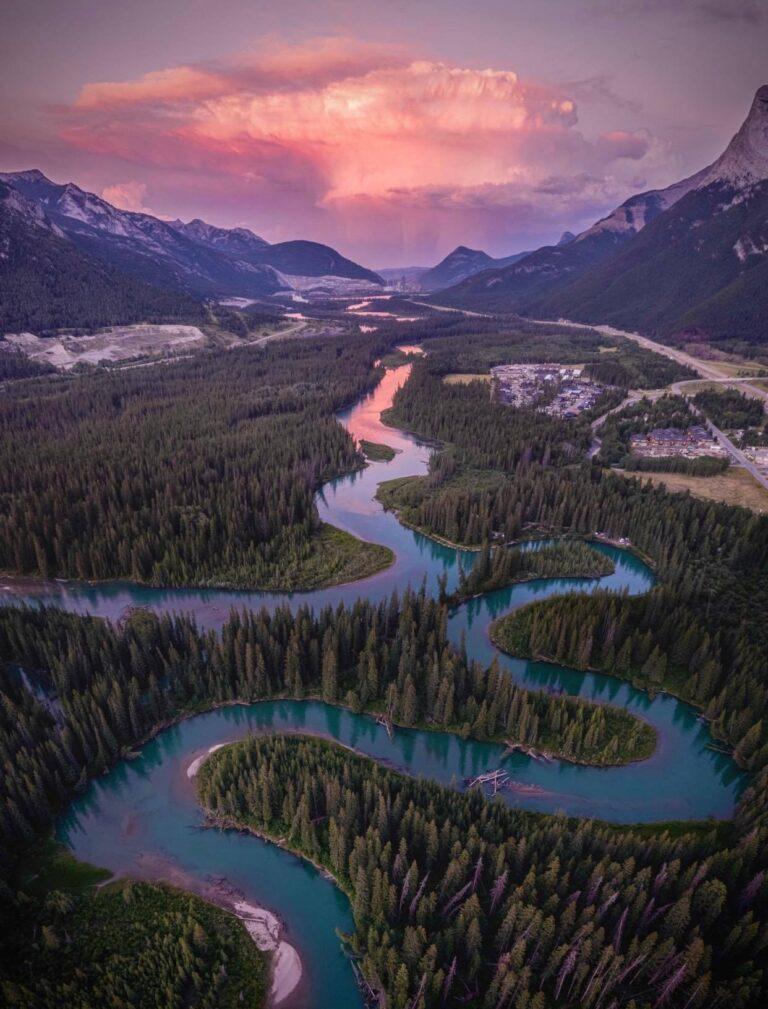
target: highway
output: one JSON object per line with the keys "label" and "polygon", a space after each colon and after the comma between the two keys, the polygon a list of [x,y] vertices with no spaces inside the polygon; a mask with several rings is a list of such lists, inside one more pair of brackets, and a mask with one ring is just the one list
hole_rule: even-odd
{"label": "highway", "polygon": [[[621,330],[605,325],[590,325],[561,319],[559,320],[530,320],[545,325],[560,325],[575,328],[592,329],[606,336],[624,337],[633,341],[646,349],[665,356],[696,371],[704,380],[739,386],[768,403],[768,393],[744,378],[724,378],[714,365],[696,358],[684,352],[657,342],[639,334]],[[749,472],[758,483],[768,491],[768,477],[759,470],[732,441],[725,433],[714,425],[708,418],[704,418],[712,434],[728,453],[732,460]],[[696,379],[675,383],[668,390],[682,395],[686,395],[683,387]],[[593,423],[593,432],[605,418],[607,414]],[[589,455],[594,455],[599,449],[594,442]],[[655,390],[645,394],[651,397],[658,395],[659,391]],[[622,406],[632,399],[631,395]]]}

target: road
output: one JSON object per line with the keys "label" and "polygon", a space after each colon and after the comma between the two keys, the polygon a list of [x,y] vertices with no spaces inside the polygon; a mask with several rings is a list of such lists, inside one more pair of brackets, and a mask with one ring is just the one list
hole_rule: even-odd
{"label": "road", "polygon": [[768,476],[764,475],[756,466],[731,440],[728,436],[713,424],[708,418],[704,418],[706,425],[717,440],[729,454],[734,461],[748,471],[758,483],[768,490]]}
{"label": "road", "polygon": [[[768,391],[759,387],[756,383],[759,380],[752,380],[741,377],[721,377],[717,379],[709,379],[710,382],[721,384],[727,387],[733,387],[754,397],[762,399],[768,405]],[[672,392],[679,395],[689,395],[691,390],[686,390],[687,386],[699,385],[699,380],[690,380],[675,383],[670,387]]]}
{"label": "road", "polygon": [[[632,340],[644,348],[667,357],[696,371],[703,379],[714,382],[731,383],[735,382],[768,403],[768,393],[753,385],[749,380],[741,378],[724,378],[714,365],[696,358],[686,353],[659,343],[639,334],[621,330],[605,325],[590,325],[561,319],[559,320],[530,320],[545,325],[559,325],[582,329],[589,328],[607,336],[623,337]],[[704,418],[707,425],[713,435],[736,463],[746,469],[761,486],[768,490],[768,477],[761,472],[730,439],[727,435],[713,424],[708,418]],[[670,387],[670,391],[677,392],[689,382],[677,382]],[[607,414],[597,420],[603,421]]]}
{"label": "road", "polygon": [[417,300],[414,298],[407,298],[414,304],[423,307],[427,307],[437,311],[445,312],[456,313],[469,317],[492,318],[493,316],[487,313],[483,313],[475,311],[447,306],[442,306]]}

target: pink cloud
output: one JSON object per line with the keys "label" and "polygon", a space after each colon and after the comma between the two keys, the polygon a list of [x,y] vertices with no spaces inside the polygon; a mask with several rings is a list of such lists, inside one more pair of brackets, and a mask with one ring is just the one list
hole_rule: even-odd
{"label": "pink cloud", "polygon": [[211,72],[187,66],[182,66],[148,73],[134,81],[122,82],[103,82],[88,84],[82,89],[75,103],[75,108],[84,109],[115,108],[145,104],[178,103],[187,104],[225,93],[229,86],[226,80]]}
{"label": "pink cloud", "polygon": [[[271,46],[226,63],[164,69],[127,81],[86,84],[74,105],[65,111],[60,134],[69,145],[110,162],[130,164],[153,174],[153,193],[173,177],[176,191],[199,192],[204,184],[210,199],[242,218],[247,214],[257,231],[285,233],[287,216],[295,223],[295,234],[326,230],[313,236],[362,246],[365,215],[387,224],[399,243],[398,259],[408,258],[444,239],[449,212],[466,232],[458,240],[475,243],[488,232],[491,216],[508,243],[524,240],[525,234],[561,221],[570,203],[572,223],[626,190],[625,162],[631,162],[633,177],[655,151],[651,137],[618,129],[590,141],[579,131],[577,105],[568,90],[523,79],[511,69],[477,69],[417,58],[396,48],[326,37],[298,46]],[[404,219],[418,210],[418,225]]]}
{"label": "pink cloud", "polygon": [[145,203],[147,188],[146,184],[132,180],[126,182],[114,183],[103,188],[101,195],[108,202],[121,209],[134,212],[147,214],[166,219],[167,217],[155,211]]}

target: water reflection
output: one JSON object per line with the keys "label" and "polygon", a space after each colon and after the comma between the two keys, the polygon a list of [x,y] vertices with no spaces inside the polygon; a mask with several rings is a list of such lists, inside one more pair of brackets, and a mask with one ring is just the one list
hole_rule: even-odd
{"label": "water reflection", "polygon": [[[659,733],[659,747],[650,759],[627,767],[599,769],[558,762],[542,763],[517,753],[503,758],[500,746],[464,740],[444,733],[396,730],[392,740],[374,720],[316,702],[273,701],[225,708],[191,718],[161,733],[134,761],[122,763],[90,786],[60,821],[59,833],[79,857],[118,871],[139,871],[148,855],[161,855],[195,876],[222,875],[279,910],[304,958],[310,985],[295,1004],[316,1009],[343,1009],[361,1004],[348,967],[340,953],[334,930],[353,927],[347,901],[327,880],[280,849],[249,837],[198,830],[200,814],[184,771],[192,758],[216,743],[241,738],[250,732],[305,731],[329,737],[403,770],[463,789],[465,779],[491,767],[504,766],[520,788],[503,796],[511,804],[542,812],[563,811],[622,822],[729,816],[746,780],[728,757],[707,748],[709,733],[690,707],[663,693],[653,698],[612,677],[500,656],[500,663],[516,681],[536,689],[550,689],[621,706],[648,720]],[[218,590],[153,589],[121,582],[95,586],[63,582],[26,584],[25,599],[116,619],[129,605],[192,614],[202,628],[219,628],[234,608],[347,604],[362,596],[376,602],[412,584],[436,593],[440,576],[446,576],[449,592],[457,585],[460,565],[471,563],[471,554],[444,546],[404,527],[374,499],[376,487],[382,480],[427,472],[428,446],[381,423],[380,414],[409,373],[409,365],[390,370],[371,394],[339,417],[355,437],[388,444],[397,450],[395,458],[327,484],[316,499],[321,518],[360,537],[392,548],[397,559],[390,568],[358,583],[307,593],[273,593]],[[487,665],[498,654],[487,634],[492,620],[531,601],[566,592],[592,592],[599,588],[641,594],[653,584],[653,575],[636,557],[608,546],[599,547],[614,559],[616,571],[605,579],[544,579],[492,592],[457,608],[449,617],[449,635],[457,645],[464,639],[469,656]],[[18,601],[19,582],[12,582],[6,601]]]}

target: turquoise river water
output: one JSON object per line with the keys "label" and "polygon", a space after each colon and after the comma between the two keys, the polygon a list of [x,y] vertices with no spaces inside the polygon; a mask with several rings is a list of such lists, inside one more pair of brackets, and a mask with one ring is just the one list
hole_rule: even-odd
{"label": "turquoise river water", "polygon": [[[597,587],[633,593],[647,592],[655,580],[649,569],[631,553],[600,545],[615,562],[615,573],[599,580],[559,579],[538,580],[489,593],[458,608],[450,617],[449,632],[456,643],[465,633],[468,655],[486,664],[495,656],[516,680],[534,689],[551,688],[625,708],[656,727],[659,743],[651,759],[624,767],[599,769],[558,762],[542,763],[517,754],[502,759],[500,747],[440,733],[395,729],[393,740],[373,719],[318,702],[273,701],[227,708],[193,717],[161,733],[144,747],[139,758],[122,764],[92,783],[61,820],[57,833],[78,857],[119,873],[199,879],[224,877],[253,903],[275,909],[286,925],[286,937],[300,952],[304,969],[303,983],[283,1005],[292,1009],[357,1009],[362,1001],[334,930],[352,931],[353,924],[347,898],[315,868],[277,847],[250,836],[200,829],[201,815],[185,768],[214,744],[238,739],[251,732],[286,730],[318,733],[351,746],[394,767],[460,788],[466,776],[503,765],[520,786],[505,797],[513,805],[544,812],[561,811],[623,823],[730,816],[746,779],[727,756],[709,749],[710,733],[691,707],[663,693],[652,698],[615,678],[501,656],[488,639],[488,626],[494,618],[530,601],[576,590],[590,593]],[[470,564],[472,557],[405,528],[374,499],[376,487],[383,480],[426,472],[430,449],[418,440],[381,424],[380,415],[410,371],[406,365],[389,370],[373,393],[338,417],[355,437],[386,443],[399,451],[395,458],[326,484],[317,498],[321,518],[359,537],[391,547],[397,559],[389,569],[357,583],[306,593],[276,593],[185,589],[163,590],[122,583],[94,585],[73,582],[27,583],[10,581],[0,588],[0,602],[33,601],[115,619],[129,606],[193,613],[201,627],[219,627],[233,608],[338,604],[364,596],[376,601],[410,584],[436,592],[439,576],[446,575],[449,589],[457,583],[460,560]]]}

